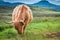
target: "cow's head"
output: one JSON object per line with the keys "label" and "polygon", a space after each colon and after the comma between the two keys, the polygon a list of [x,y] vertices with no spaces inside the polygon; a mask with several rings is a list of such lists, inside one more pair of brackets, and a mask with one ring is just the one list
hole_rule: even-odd
{"label": "cow's head", "polygon": [[23,34],[24,32],[24,22],[22,21],[18,21],[20,22],[14,22],[14,26],[15,28],[18,32],[18,34]]}

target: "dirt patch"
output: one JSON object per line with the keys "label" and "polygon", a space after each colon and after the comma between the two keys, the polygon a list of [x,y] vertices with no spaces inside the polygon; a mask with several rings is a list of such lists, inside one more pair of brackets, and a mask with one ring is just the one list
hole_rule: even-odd
{"label": "dirt patch", "polygon": [[51,32],[53,33],[44,34],[44,37],[51,38],[57,37],[60,38],[60,32]]}

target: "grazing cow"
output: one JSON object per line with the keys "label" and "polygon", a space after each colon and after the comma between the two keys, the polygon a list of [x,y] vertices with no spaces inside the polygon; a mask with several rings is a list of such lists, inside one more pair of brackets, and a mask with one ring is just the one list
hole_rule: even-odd
{"label": "grazing cow", "polygon": [[19,34],[23,34],[26,26],[29,22],[30,23],[33,18],[32,12],[30,8],[27,6],[23,4],[21,5],[20,5],[16,7],[15,8],[13,11],[12,18],[13,24],[18,33]]}

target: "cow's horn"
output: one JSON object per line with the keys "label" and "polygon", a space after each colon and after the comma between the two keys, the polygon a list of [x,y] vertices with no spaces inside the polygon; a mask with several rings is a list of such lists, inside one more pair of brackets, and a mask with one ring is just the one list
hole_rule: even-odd
{"label": "cow's horn", "polygon": [[5,23],[10,24],[14,22],[12,21],[6,22],[5,20]]}

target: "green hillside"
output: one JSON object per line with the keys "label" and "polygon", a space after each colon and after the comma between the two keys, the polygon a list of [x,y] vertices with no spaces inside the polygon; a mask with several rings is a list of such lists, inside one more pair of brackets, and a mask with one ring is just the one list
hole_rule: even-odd
{"label": "green hillside", "polygon": [[42,11],[46,12],[54,12],[58,13],[58,11],[48,8],[46,8],[36,7],[32,6],[34,7],[29,7],[34,11],[44,12]]}
{"label": "green hillside", "polygon": [[27,25],[25,32],[23,35],[19,35],[13,26],[12,22],[11,24],[8,24],[9,21],[11,21],[11,17],[14,7],[4,7],[0,6],[0,40],[60,40],[60,12],[54,11],[56,10],[42,8],[38,7],[30,7],[32,10],[34,16],[32,22],[31,23]]}
{"label": "green hillside", "polygon": [[[32,11],[34,16],[60,16],[60,12],[51,9],[41,8],[41,7],[30,7]],[[15,7],[2,7],[2,6],[0,6],[0,15],[2,13],[3,16],[5,14],[5,15],[11,15],[12,14],[12,12]],[[7,13],[7,14],[6,14]]]}

